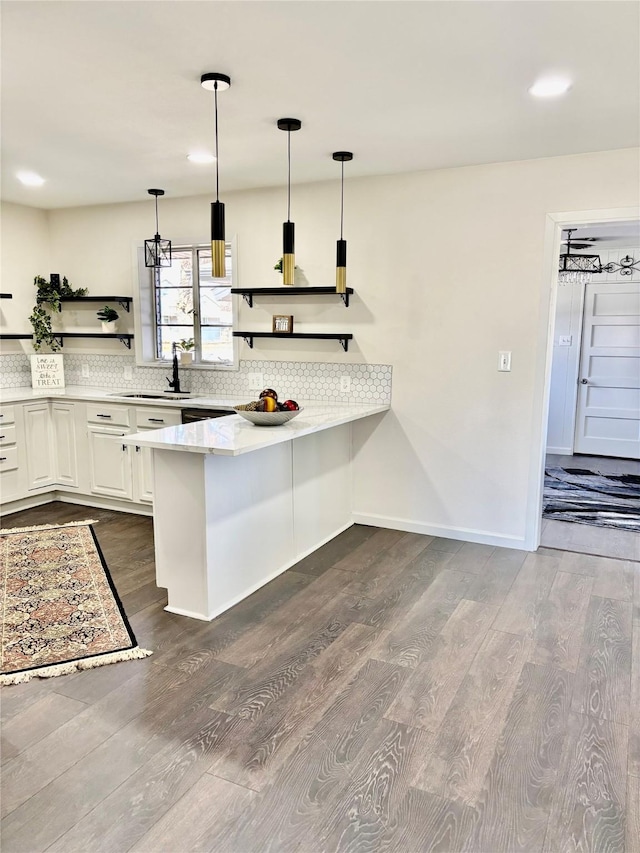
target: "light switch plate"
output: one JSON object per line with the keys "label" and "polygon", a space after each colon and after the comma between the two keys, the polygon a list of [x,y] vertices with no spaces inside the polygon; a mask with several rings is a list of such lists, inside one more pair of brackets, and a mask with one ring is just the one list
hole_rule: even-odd
{"label": "light switch plate", "polygon": [[81,374],[82,378],[89,378],[90,375],[89,366],[88,364],[82,364],[81,369]]}
{"label": "light switch plate", "polygon": [[558,341],[558,346],[572,346],[572,335],[560,335]]}
{"label": "light switch plate", "polygon": [[349,375],[344,375],[340,377],[340,393],[349,393],[351,390],[351,379]]}
{"label": "light switch plate", "polygon": [[123,370],[123,377],[125,381],[130,381],[133,379],[133,375],[132,368],[131,366],[125,366]]}
{"label": "light switch plate", "polygon": [[260,391],[264,389],[264,378],[263,373],[259,372],[250,372],[248,375],[249,389],[253,391]]}
{"label": "light switch plate", "polygon": [[499,355],[498,370],[501,372],[507,372],[511,371],[511,351],[499,351]]}

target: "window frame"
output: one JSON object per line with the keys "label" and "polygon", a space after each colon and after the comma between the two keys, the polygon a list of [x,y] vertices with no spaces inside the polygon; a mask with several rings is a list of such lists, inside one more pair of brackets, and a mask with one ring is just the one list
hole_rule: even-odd
{"label": "window frame", "polygon": [[[140,366],[166,366],[171,364],[171,359],[164,359],[156,357],[157,339],[157,313],[155,301],[154,269],[146,267],[144,261],[144,244],[139,243],[134,245],[134,265],[138,285],[134,300],[135,350],[136,363]],[[239,349],[238,338],[232,336],[232,361],[227,364],[194,360],[189,369],[203,370],[234,371],[239,370]],[[231,288],[237,287],[237,241],[235,237],[226,243],[231,262]],[[189,250],[196,254],[199,249],[210,249],[210,241],[182,242],[171,247],[174,252]],[[237,294],[231,294],[232,306],[232,333],[237,327],[239,305]],[[197,346],[201,348],[201,332],[199,309],[194,315],[194,337]],[[194,304],[199,306],[199,274],[195,273],[193,281]]]}

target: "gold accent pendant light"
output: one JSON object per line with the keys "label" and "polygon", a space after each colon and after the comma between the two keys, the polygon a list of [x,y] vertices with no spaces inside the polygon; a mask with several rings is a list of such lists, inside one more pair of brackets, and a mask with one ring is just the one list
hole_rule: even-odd
{"label": "gold accent pendant light", "polygon": [[288,164],[287,199],[287,221],[283,223],[283,244],[282,265],[283,285],[294,286],[295,262],[295,223],[290,221],[291,172],[290,132],[300,130],[302,121],[294,118],[283,118],[278,120],[277,125],[279,129],[287,132]]}
{"label": "gold accent pendant light", "polygon": [[219,92],[230,88],[231,80],[227,75],[215,72],[211,72],[201,75],[201,84],[203,88],[214,92],[215,130],[216,187],[216,201],[211,204],[211,239],[212,261],[212,277],[217,278],[226,277],[225,217],[225,205],[219,201],[219,173],[218,128],[218,104],[217,97]]}
{"label": "gold accent pendant light", "polygon": [[344,208],[344,163],[353,160],[353,153],[345,151],[333,152],[333,160],[341,163],[341,195],[340,218],[340,238],[337,242],[336,263],[336,293],[346,293],[347,242],[343,238]]}

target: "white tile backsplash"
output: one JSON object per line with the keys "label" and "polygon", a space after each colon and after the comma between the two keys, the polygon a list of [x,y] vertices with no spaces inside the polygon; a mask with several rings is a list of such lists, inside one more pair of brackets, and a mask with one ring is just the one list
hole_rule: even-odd
{"label": "white tile backsplash", "polygon": [[[250,374],[262,373],[265,387],[274,387],[281,397],[304,400],[354,402],[363,401],[390,402],[392,370],[391,365],[242,360],[238,371],[218,371],[180,367],[181,387],[201,396],[238,397],[238,403],[256,398],[256,392],[250,380]],[[64,354],[65,381],[67,385],[102,387],[112,390],[131,389],[165,390],[169,387],[166,378],[171,372],[171,365],[139,367],[131,355]],[[0,358],[1,370],[0,387],[31,387],[30,358],[24,354],[2,354]],[[351,380],[349,393],[340,392],[341,379],[345,375]],[[124,380],[125,368],[130,368],[131,379]]]}

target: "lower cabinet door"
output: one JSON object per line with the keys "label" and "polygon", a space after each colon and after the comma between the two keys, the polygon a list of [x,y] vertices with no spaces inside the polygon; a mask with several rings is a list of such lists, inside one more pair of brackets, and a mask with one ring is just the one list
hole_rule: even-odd
{"label": "lower cabinet door", "polygon": [[95,428],[89,425],[88,430],[90,457],[91,481],[91,493],[131,500],[133,496],[132,491],[132,465],[131,456],[134,451],[132,447],[122,444],[121,438],[125,434],[122,430],[105,428]]}
{"label": "lower cabinet door", "polygon": [[39,489],[53,484],[55,480],[53,439],[52,433],[50,407],[48,402],[24,405],[24,421],[26,438],[28,489]]}
{"label": "lower cabinet door", "polygon": [[[148,447],[143,447],[135,446],[135,460],[136,469],[135,476],[135,499],[142,502],[149,503],[153,503],[153,471],[152,456],[153,450]],[[146,430],[138,430],[141,432],[146,432]]]}
{"label": "lower cabinet door", "polygon": [[56,483],[70,487],[78,487],[78,469],[76,427],[75,418],[75,404],[53,403],[51,408],[54,432],[54,439],[56,470]]}

